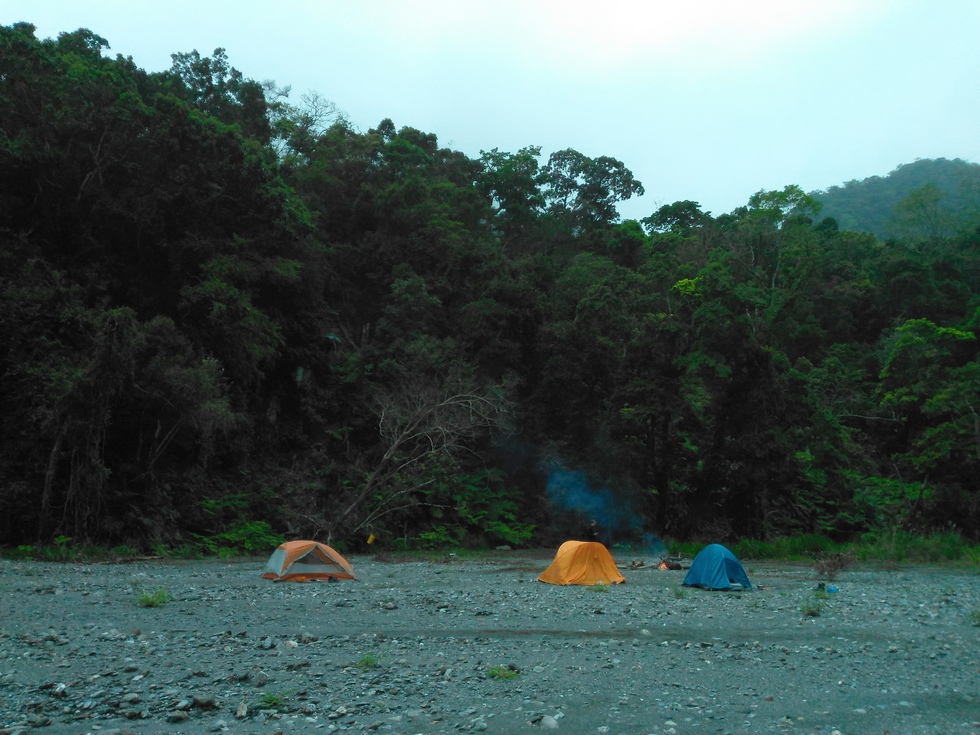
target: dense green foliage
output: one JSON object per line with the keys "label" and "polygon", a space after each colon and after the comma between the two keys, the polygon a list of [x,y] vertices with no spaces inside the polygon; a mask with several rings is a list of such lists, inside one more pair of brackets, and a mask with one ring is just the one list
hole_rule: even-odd
{"label": "dense green foliage", "polygon": [[936,159],[922,159],[900,166],[884,177],[876,176],[859,181],[855,180],[811,194],[822,204],[821,217],[834,219],[840,229],[870,232],[883,240],[894,238],[906,239],[944,237],[976,229],[980,224],[977,213],[980,209],[980,164],[940,158]]}
{"label": "dense green foliage", "polygon": [[224,55],[175,54],[171,71],[149,75],[128,59],[104,57],[105,41],[85,29],[40,41],[29,24],[0,28],[0,507],[0,539],[9,544],[49,543],[56,538],[146,548],[198,546],[215,552],[260,550],[284,537],[313,536],[351,548],[371,537],[386,548],[554,543],[596,517],[608,541],[640,540],[645,535],[764,539],[805,533],[843,538],[887,529],[956,531],[976,539],[980,516],[979,232],[975,229],[923,229],[886,243],[818,221],[819,202],[796,187],[760,192],[733,213],[711,218],[694,201],[666,205],[641,222],[619,222],[615,204],[643,191],[623,162],[564,149],[542,161],[540,148],[485,152],[478,160],[439,146],[436,136],[386,121],[360,133],[316,98],[302,110],[230,68]]}

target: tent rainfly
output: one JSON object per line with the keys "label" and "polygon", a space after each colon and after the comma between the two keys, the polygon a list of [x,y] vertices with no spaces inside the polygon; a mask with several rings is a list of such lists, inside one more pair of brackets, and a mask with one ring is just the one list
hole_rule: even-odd
{"label": "tent rainfly", "polygon": [[683,582],[683,586],[695,586],[713,590],[751,589],[752,586],[741,564],[734,554],[724,546],[719,544],[710,544],[702,549],[695,557]]}
{"label": "tent rainfly", "polygon": [[540,581],[552,584],[567,585],[573,584],[590,586],[600,584],[608,585],[625,582],[609,552],[600,542],[566,541],[560,546],[552,563],[538,578]]}
{"label": "tent rainfly", "polygon": [[275,581],[299,581],[333,579],[355,579],[351,565],[337,552],[327,545],[313,541],[298,540],[283,543],[271,554],[261,577]]}

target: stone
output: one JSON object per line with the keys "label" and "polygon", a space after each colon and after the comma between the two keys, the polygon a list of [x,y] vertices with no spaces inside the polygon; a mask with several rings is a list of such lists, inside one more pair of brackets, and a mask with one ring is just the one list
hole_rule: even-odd
{"label": "stone", "polygon": [[194,707],[203,710],[212,710],[217,708],[216,698],[214,694],[204,694],[200,695],[194,695],[192,698],[192,703]]}

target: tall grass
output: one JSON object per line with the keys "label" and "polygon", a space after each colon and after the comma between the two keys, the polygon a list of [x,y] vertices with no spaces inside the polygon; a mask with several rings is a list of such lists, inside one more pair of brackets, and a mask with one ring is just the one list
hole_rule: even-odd
{"label": "tall grass", "polygon": [[[919,535],[900,530],[889,529],[864,534],[854,541],[836,542],[827,537],[816,534],[808,534],[764,540],[744,539],[728,546],[736,556],[743,560],[810,561],[833,554],[848,554],[856,560],[871,562],[948,563],[973,565],[980,564],[980,544],[973,544],[956,532],[947,532]],[[672,554],[694,555],[707,544],[701,543],[667,541],[666,543]]]}
{"label": "tall grass", "polygon": [[882,532],[864,534],[854,547],[852,552],[856,558],[864,560],[878,560],[898,562],[938,562],[961,561],[972,563],[980,563],[980,545],[971,544],[956,533],[952,532],[937,533],[923,536],[897,530],[890,530]]}
{"label": "tall grass", "polygon": [[747,539],[738,542],[732,550],[735,555],[741,558],[754,559],[810,560],[816,556],[839,550],[831,539],[817,534],[803,534],[798,536],[777,538],[770,541],[762,541]]}

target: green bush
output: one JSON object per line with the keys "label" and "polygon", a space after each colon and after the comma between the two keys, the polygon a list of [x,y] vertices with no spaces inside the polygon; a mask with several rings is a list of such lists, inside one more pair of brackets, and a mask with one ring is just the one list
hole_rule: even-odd
{"label": "green bush", "polygon": [[408,547],[418,549],[444,549],[468,546],[476,548],[500,544],[521,545],[531,538],[535,526],[519,521],[520,499],[516,490],[506,485],[501,472],[494,470],[484,470],[474,473],[449,472],[447,468],[434,466],[429,468],[433,473],[432,481],[421,491],[421,499],[430,509],[432,522],[428,530],[411,539],[406,539]]}
{"label": "green bush", "polygon": [[270,524],[264,521],[240,521],[230,526],[225,530],[210,536],[196,535],[201,548],[207,553],[224,558],[239,555],[247,555],[270,551],[283,543],[285,539],[281,534],[277,534],[272,531]]}
{"label": "green bush", "polygon": [[417,548],[423,550],[431,550],[453,548],[459,545],[459,539],[454,537],[444,525],[434,525],[430,531],[421,533],[417,536],[413,545]]}

